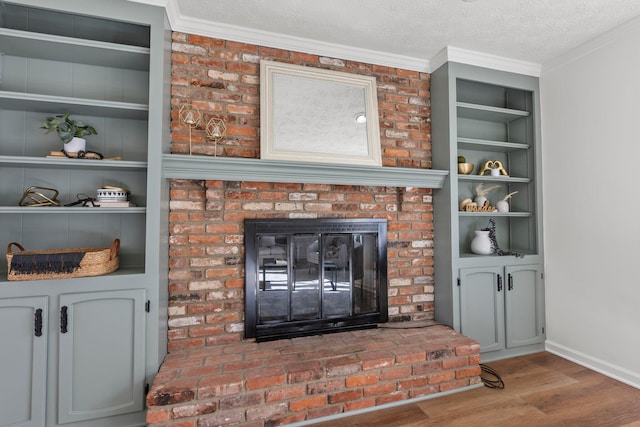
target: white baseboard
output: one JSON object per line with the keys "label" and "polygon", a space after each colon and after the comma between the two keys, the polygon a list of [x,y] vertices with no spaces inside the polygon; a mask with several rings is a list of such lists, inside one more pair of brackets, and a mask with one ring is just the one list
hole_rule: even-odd
{"label": "white baseboard", "polygon": [[547,340],[545,344],[545,349],[549,352],[597,372],[616,380],[636,388],[640,389],[640,374],[602,360],[593,357],[578,351],[569,348],[551,341]]}

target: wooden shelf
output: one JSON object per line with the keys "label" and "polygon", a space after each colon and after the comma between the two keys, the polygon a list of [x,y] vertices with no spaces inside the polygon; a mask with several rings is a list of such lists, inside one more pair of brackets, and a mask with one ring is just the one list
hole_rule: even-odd
{"label": "wooden shelf", "polygon": [[0,206],[0,213],[9,214],[41,214],[46,213],[47,215],[64,214],[66,215],[71,214],[127,214],[142,214],[146,213],[146,207],[136,206],[138,207],[108,208],[91,207],[73,206],[69,207],[59,206],[36,207],[14,206]]}
{"label": "wooden shelf", "polygon": [[98,41],[16,30],[5,28],[0,28],[0,45],[4,54],[9,55],[92,65],[140,70],[145,71],[149,69],[149,55],[150,49],[146,48]]}
{"label": "wooden shelf", "polygon": [[478,139],[470,138],[458,137],[458,148],[465,150],[479,150],[491,152],[507,152],[519,150],[526,150],[530,148],[529,144],[510,142]]}
{"label": "wooden shelf", "polygon": [[[463,252],[460,254],[460,258],[470,261],[474,259],[479,261],[484,259],[501,260],[499,261],[505,263],[505,260],[512,260],[514,257],[514,255],[497,255],[493,254],[487,255],[482,255],[476,254],[469,252]],[[527,251],[501,248],[503,251],[508,252],[518,253],[524,255],[526,258],[515,262],[512,264],[528,263],[535,262],[527,258],[529,257],[537,257],[538,254]],[[460,263],[462,267],[468,267],[464,263]],[[477,265],[471,264],[472,268]]]}
{"label": "wooden shelf", "polygon": [[532,182],[532,178],[517,177],[505,176],[501,176],[477,175],[471,175],[473,174],[466,175],[462,174],[458,174],[458,181],[475,181],[488,182],[521,183],[528,183]]}
{"label": "wooden shelf", "polygon": [[476,120],[507,123],[520,118],[527,117],[531,114],[527,111],[519,110],[476,104],[461,102],[456,102],[458,117]]}
{"label": "wooden shelf", "polygon": [[[93,286],[98,287],[104,290],[122,283],[123,280],[131,281],[135,281],[139,275],[139,280],[144,280],[144,267],[140,266],[121,266],[116,271],[105,275],[90,277]],[[80,277],[68,279],[54,279],[10,281],[7,278],[7,264],[5,262],[0,269],[0,283],[5,291],[10,290],[12,286],[18,290],[28,284],[32,288],[37,288],[41,287],[44,293],[50,288],[52,284],[51,280],[80,281],[87,281],[87,277]],[[31,251],[34,248],[24,248]]]}
{"label": "wooden shelf", "polygon": [[124,169],[145,171],[147,168],[147,162],[137,161],[128,161],[80,159],[63,158],[57,159],[42,157],[0,156],[0,165],[11,167],[33,167],[54,169],[58,168],[69,169],[91,169],[114,170]]}
{"label": "wooden shelf", "polygon": [[109,117],[142,120],[146,120],[148,116],[148,105],[142,104],[69,97],[7,91],[0,91],[0,108],[8,110],[24,110],[36,112],[51,113],[63,111],[72,114]]}
{"label": "wooden shelf", "polygon": [[442,188],[448,171],[441,170],[341,165],[314,163],[304,163],[255,159],[165,154],[162,159],[163,178],[198,179],[214,179],[238,181],[283,182],[352,185],[430,188]]}
{"label": "wooden shelf", "polygon": [[458,213],[460,217],[510,217],[527,218],[532,216],[533,214],[529,212],[475,212],[459,211]]}

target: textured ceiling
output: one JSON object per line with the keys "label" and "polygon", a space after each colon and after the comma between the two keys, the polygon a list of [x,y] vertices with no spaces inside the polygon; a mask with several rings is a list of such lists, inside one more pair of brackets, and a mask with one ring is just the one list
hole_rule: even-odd
{"label": "textured ceiling", "polygon": [[176,3],[178,12],[182,18],[224,23],[229,25],[357,48],[428,60],[447,46],[541,64],[564,54],[587,41],[612,29],[640,15],[640,0],[368,0],[163,0]]}

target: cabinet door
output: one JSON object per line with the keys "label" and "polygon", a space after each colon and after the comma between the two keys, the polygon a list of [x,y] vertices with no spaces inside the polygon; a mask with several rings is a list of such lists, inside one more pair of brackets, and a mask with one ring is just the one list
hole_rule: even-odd
{"label": "cabinet door", "polygon": [[502,274],[502,267],[493,267],[489,267],[460,269],[460,297],[461,333],[477,341],[481,347],[481,352],[500,350],[505,348],[504,315],[504,290]]}
{"label": "cabinet door", "polygon": [[542,269],[539,265],[526,265],[524,266],[510,266],[505,268],[507,280],[505,297],[506,301],[506,328],[507,348],[515,347],[544,342],[544,321]]}
{"label": "cabinet door", "polygon": [[140,411],[144,410],[145,354],[145,336],[144,332],[145,318],[145,289],[66,294],[60,295],[60,305],[58,411],[58,420],[61,424]]}
{"label": "cabinet door", "polygon": [[9,298],[0,300],[0,341],[2,345],[0,356],[0,426],[26,427],[35,426],[44,426],[45,408],[47,345],[47,328],[46,321],[48,309],[48,298],[44,296],[37,297]]}

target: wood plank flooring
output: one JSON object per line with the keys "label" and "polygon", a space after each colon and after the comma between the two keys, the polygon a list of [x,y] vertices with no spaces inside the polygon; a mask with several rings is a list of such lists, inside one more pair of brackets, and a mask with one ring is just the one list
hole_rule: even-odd
{"label": "wood plank flooring", "polygon": [[547,352],[486,363],[501,376],[505,385],[504,389],[493,389],[485,387],[415,403],[344,418],[332,421],[313,424],[314,427],[374,427],[474,426],[560,427],[600,427],[604,426],[627,427],[640,427],[640,390],[624,384]]}

